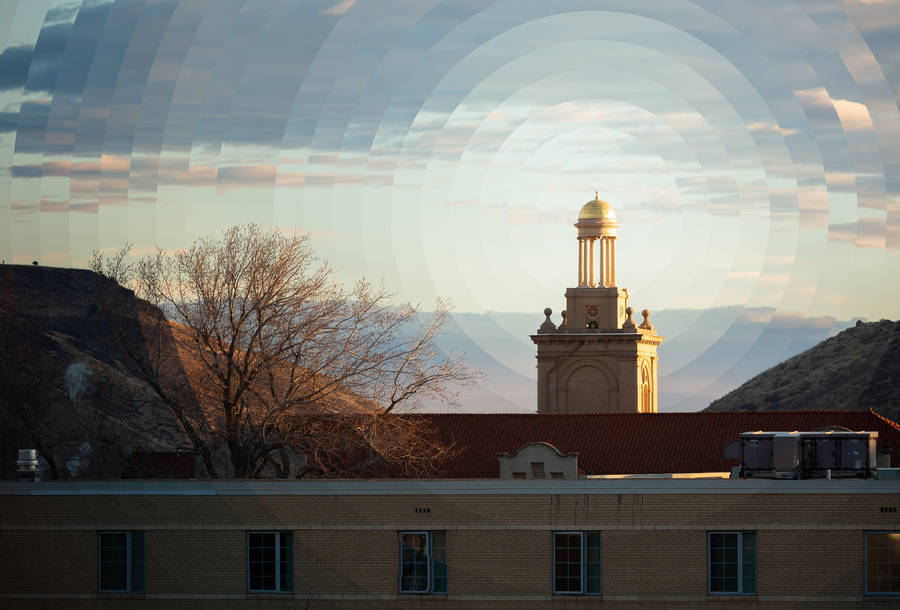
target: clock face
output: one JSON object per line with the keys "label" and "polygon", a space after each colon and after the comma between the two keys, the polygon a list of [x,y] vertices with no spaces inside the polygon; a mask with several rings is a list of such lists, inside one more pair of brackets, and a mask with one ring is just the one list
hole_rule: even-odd
{"label": "clock face", "polygon": [[586,316],[589,320],[596,319],[599,315],[600,311],[599,306],[595,305],[586,305]]}

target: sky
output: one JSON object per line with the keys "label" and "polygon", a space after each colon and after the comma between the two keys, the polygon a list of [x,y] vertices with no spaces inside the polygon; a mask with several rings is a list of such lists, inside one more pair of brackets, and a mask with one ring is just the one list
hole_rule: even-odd
{"label": "sky", "polygon": [[[398,302],[421,303],[426,310],[441,296],[459,312],[494,314],[529,312],[563,308],[563,291],[577,282],[575,222],[579,208],[596,192],[615,209],[619,222],[616,275],[637,309],[706,311],[715,308],[768,312],[770,319],[900,319],[900,0],[806,1],[396,0],[157,0],[100,1],[0,0],[0,257],[7,262],[84,267],[92,251],[114,252],[127,240],[137,255],[179,248],[230,225],[252,222],[281,231],[308,233],[341,282],[350,284],[362,276],[396,290]],[[716,334],[699,351],[716,346]]]}

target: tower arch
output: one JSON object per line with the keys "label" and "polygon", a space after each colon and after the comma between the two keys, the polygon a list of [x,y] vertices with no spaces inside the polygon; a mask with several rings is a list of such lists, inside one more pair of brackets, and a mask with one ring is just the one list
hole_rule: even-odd
{"label": "tower arch", "polygon": [[617,404],[618,382],[616,375],[609,368],[607,364],[593,359],[582,359],[572,364],[564,374],[562,386],[563,392],[560,402],[561,412],[585,412],[586,406],[591,412],[609,411]]}

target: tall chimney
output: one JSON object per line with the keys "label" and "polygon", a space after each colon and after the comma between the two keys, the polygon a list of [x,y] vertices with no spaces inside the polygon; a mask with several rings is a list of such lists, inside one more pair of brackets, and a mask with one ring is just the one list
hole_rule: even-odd
{"label": "tall chimney", "polygon": [[16,480],[21,481],[40,482],[40,473],[38,469],[39,462],[36,449],[19,449],[18,456],[16,474]]}

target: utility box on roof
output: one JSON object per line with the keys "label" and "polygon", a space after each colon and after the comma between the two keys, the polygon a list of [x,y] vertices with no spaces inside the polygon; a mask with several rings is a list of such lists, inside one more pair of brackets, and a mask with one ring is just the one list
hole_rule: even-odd
{"label": "utility box on roof", "polygon": [[792,433],[784,434],[776,433],[772,439],[772,450],[773,454],[772,463],[774,472],[776,478],[799,478],[796,476],[800,463],[800,444],[796,435]]}
{"label": "utility box on roof", "polygon": [[741,459],[741,477],[754,478],[811,478],[838,477],[873,477],[877,464],[876,444],[878,436],[877,432],[830,431],[808,432],[773,432],[759,431],[742,433],[739,439],[728,443],[723,452],[725,459]]}

